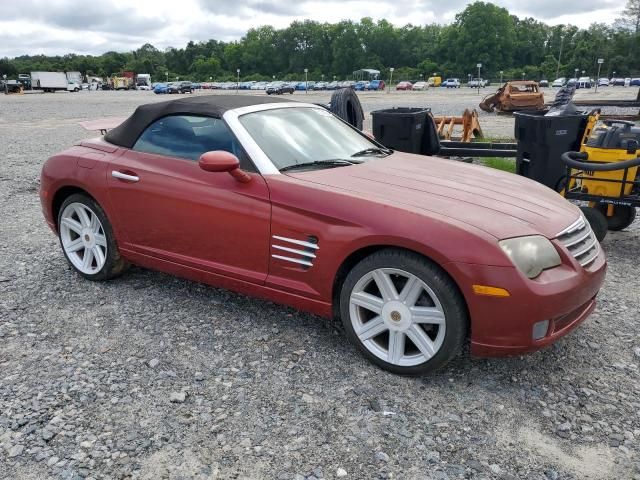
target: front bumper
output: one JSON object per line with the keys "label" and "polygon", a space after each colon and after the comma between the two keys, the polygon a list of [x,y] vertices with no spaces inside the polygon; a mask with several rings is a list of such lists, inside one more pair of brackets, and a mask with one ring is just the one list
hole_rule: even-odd
{"label": "front bumper", "polygon": [[[466,299],[471,321],[471,351],[472,355],[488,357],[516,355],[534,351],[551,344],[574,329],[590,315],[595,307],[595,298],[605,278],[606,266],[605,254],[601,252],[592,264],[585,268],[576,265],[564,265],[545,271],[535,280],[526,279],[515,267],[502,267],[456,263],[449,264],[450,270]],[[472,284],[488,285],[508,289],[510,297],[479,296],[473,292]],[[533,325],[544,320],[550,321],[545,335],[539,339],[533,339]]]}

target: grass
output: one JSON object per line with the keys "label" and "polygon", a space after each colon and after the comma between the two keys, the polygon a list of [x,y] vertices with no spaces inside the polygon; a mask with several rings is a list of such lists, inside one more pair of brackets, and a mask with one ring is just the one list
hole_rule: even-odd
{"label": "grass", "polygon": [[494,157],[488,157],[486,158],[480,159],[485,166],[493,168],[511,173],[515,173],[516,169],[516,164],[514,159]]}

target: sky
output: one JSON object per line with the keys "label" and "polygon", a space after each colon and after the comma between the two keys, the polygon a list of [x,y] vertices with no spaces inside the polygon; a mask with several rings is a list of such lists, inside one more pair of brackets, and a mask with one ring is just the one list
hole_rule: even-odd
{"label": "sky", "polygon": [[[214,39],[228,41],[240,39],[250,28],[262,25],[272,25],[277,28],[284,28],[295,20],[311,19],[321,22],[337,22],[344,19],[358,20],[368,15],[375,20],[386,19],[395,25],[439,23],[451,23],[456,15],[470,2],[461,0],[95,0],[33,0],[3,1],[0,10],[0,57],[39,54],[53,55],[69,53],[86,54],[100,54],[110,50],[131,51],[148,42],[160,49],[168,47],[184,47],[187,42]],[[620,14],[625,2],[620,0],[493,0],[495,4],[504,7],[521,18],[529,16],[552,25],[568,23],[586,28],[593,22],[610,23]]]}

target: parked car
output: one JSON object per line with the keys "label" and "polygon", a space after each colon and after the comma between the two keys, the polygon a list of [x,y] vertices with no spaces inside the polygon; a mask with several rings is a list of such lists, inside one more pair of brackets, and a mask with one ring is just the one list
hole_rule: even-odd
{"label": "parked car", "polygon": [[339,89],[339,82],[335,81],[331,81],[333,82],[328,83],[326,89],[329,90],[336,90],[338,87]]}
{"label": "parked car", "polygon": [[578,79],[576,78],[571,78],[567,81],[566,85],[575,85],[577,86]]}
{"label": "parked car", "polygon": [[[509,173],[443,159],[420,156],[388,150],[317,105],[256,96],[210,95],[140,106],[128,119],[99,139],[86,139],[48,159],[43,165],[39,193],[45,221],[59,239],[62,252],[74,272],[88,280],[105,281],[123,274],[130,263],[274,301],[342,322],[346,336],[371,361],[397,374],[423,374],[445,365],[469,343],[471,354],[486,356],[518,355],[545,347],[576,328],[591,314],[606,272],[606,258],[579,208],[539,183]],[[545,205],[544,216],[531,205]]]}
{"label": "parked car", "polygon": [[553,81],[552,86],[553,87],[562,87],[566,85],[567,81],[565,77],[561,77]]}
{"label": "parked car", "polygon": [[265,90],[268,83],[268,82],[261,81],[253,84],[250,88],[252,90]]}
{"label": "parked car", "polygon": [[625,78],[624,81],[624,86],[626,87],[630,86],[631,80],[631,78]]}
{"label": "parked car", "polygon": [[450,78],[441,83],[441,87],[452,88],[460,88],[461,84],[458,78]]}
{"label": "parked car", "polygon": [[608,86],[609,86],[610,82],[608,78],[601,78],[599,79],[598,80],[598,86],[603,86],[601,87]]}
{"label": "parked car", "polygon": [[370,81],[369,85],[369,89],[372,90],[384,90],[385,88],[385,82],[382,80],[377,79],[375,80]]}
{"label": "parked car", "polygon": [[280,95],[285,93],[294,94],[295,88],[288,84],[284,82],[274,82],[266,86],[265,92],[269,95],[273,94]]}
{"label": "parked car", "polygon": [[412,89],[412,83],[408,81],[400,81],[396,86],[396,90],[407,90],[407,91]]}
{"label": "parked car", "polygon": [[544,80],[540,80],[538,83],[540,87],[545,88],[549,87],[549,83],[548,80],[542,79]]}
{"label": "parked car", "polygon": [[138,90],[144,91],[148,91],[152,90],[151,86],[144,84],[146,85],[139,85],[135,88]]}
{"label": "parked car", "polygon": [[69,82],[67,86],[67,91],[72,92],[78,92],[83,89],[82,88],[81,84],[74,82]]}
{"label": "parked car", "polygon": [[362,91],[369,90],[369,86],[370,82],[366,81],[359,81],[355,83],[354,88],[357,91]]}
{"label": "parked car", "polygon": [[165,83],[157,83],[154,87],[153,91],[157,94],[166,94],[168,89],[169,84]]}
{"label": "parked car", "polygon": [[414,83],[412,86],[412,90],[422,91],[428,89],[428,85],[427,82],[423,81],[421,81]]}
{"label": "parked car", "polygon": [[612,78],[610,82],[610,85],[615,86],[624,86],[625,84],[625,79],[623,78]]}
{"label": "parked car", "polygon": [[326,90],[327,88],[327,82],[321,81],[322,82],[318,82],[313,86],[313,90]]}
{"label": "parked car", "polygon": [[589,89],[592,88],[592,80],[588,77],[580,77],[576,83],[576,87],[577,89],[581,88],[585,88]]}
{"label": "parked car", "polygon": [[168,85],[166,93],[171,94],[193,93],[192,87],[192,83],[189,81],[180,81],[178,82],[173,82]]}
{"label": "parked car", "polygon": [[484,79],[480,78],[473,78],[467,83],[468,87],[473,88],[484,87],[486,86],[486,82]]}
{"label": "parked car", "polygon": [[632,78],[630,82],[630,86],[640,86],[640,78]]}

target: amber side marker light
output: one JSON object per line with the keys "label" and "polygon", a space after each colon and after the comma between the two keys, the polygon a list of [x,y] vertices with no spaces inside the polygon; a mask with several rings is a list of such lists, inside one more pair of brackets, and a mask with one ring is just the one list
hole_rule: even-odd
{"label": "amber side marker light", "polygon": [[473,285],[472,287],[475,294],[479,295],[501,297],[509,297],[510,293],[505,289],[497,287],[488,286],[482,285]]}

